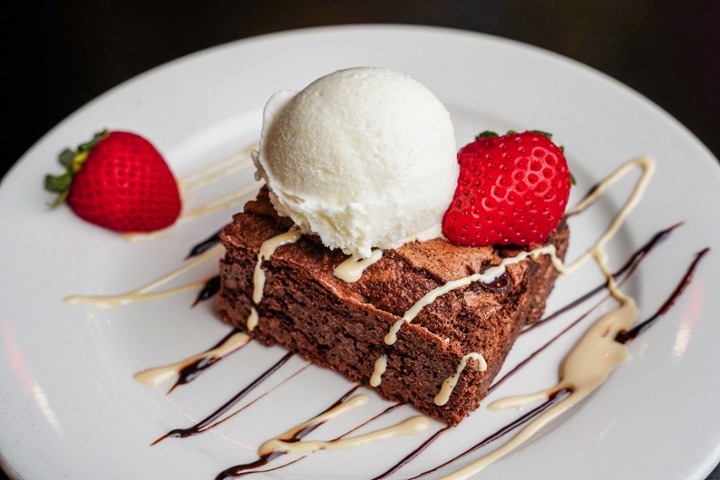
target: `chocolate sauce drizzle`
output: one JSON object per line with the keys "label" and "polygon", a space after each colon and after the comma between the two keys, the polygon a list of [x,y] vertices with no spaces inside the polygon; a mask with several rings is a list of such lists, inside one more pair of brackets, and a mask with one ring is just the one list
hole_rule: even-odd
{"label": "chocolate sauce drizzle", "polygon": [[[624,265],[612,275],[616,279],[627,273],[623,280],[623,282],[629,278],[643,259],[653,250],[656,245],[667,239],[674,230],[684,223],[679,222],[657,233],[644,245],[630,256]],[[521,333],[526,333],[543,324],[544,324],[579,305],[607,288],[607,281],[584,294],[556,311],[524,329]]]}
{"label": "chocolate sauce drizzle", "polygon": [[208,300],[218,293],[220,289],[221,283],[220,275],[216,275],[208,280],[198,294],[195,300],[191,306],[191,308],[195,306],[202,301]]}
{"label": "chocolate sauce drizzle", "polygon": [[[510,431],[532,420],[571,392],[567,390],[559,390],[549,400],[512,422],[477,444],[450,460],[414,477],[410,480],[416,479],[436,471],[445,466],[503,436]],[[668,311],[692,280],[693,273],[702,256],[709,252],[707,248],[698,253],[681,281],[672,293],[655,314],[629,331],[618,334],[616,340],[621,343],[625,343],[635,338],[649,328],[660,316]],[[657,244],[668,237],[671,232],[682,224],[678,223],[658,233],[640,249],[632,255],[628,261],[614,276],[618,276],[627,273],[623,280],[629,278],[643,259],[647,256]],[[595,305],[523,360],[490,387],[488,393],[495,389],[512,375],[516,373],[550,345],[587,317],[592,312],[600,306],[601,302]],[[449,429],[445,428],[440,430],[420,445],[417,449],[394,465],[388,470],[373,480],[385,478],[398,470],[408,463],[444,433]],[[596,291],[592,290],[551,316],[553,318],[590,298]],[[604,285],[599,289],[605,289]]]}
{"label": "chocolate sauce drizzle", "polygon": [[[279,456],[286,454],[287,452],[279,450],[264,456],[253,462],[247,464],[234,466],[223,471],[216,479],[225,478],[237,478],[252,474],[273,471],[295,463],[307,457],[307,453],[290,462],[269,469],[261,470],[254,470],[250,471],[250,469],[265,465]],[[407,404],[403,402],[393,404],[374,416],[331,440],[336,441],[354,432],[398,408]],[[350,395],[361,386],[357,385],[339,399],[319,414],[324,414],[346,400]],[[293,441],[300,441],[304,436],[323,424],[323,422],[314,424],[313,428],[304,429],[305,434],[301,436],[298,434],[292,437]],[[451,427],[447,426],[442,430],[445,430]],[[227,476],[222,477],[223,473]]]}
{"label": "chocolate sauce drizzle", "polygon": [[[266,465],[274,459],[286,453],[285,451],[277,450],[269,454],[261,456],[256,460],[249,463],[232,466],[221,472],[215,477],[215,480],[225,480],[260,472],[249,472],[248,470]],[[309,425],[295,434],[290,438],[283,439],[288,442],[295,442],[299,441],[326,422],[317,422]],[[331,405],[324,410],[321,414],[328,412],[348,399],[361,385],[355,385]]]}
{"label": "chocolate sauce drizzle", "polygon": [[201,254],[208,250],[220,242],[220,237],[221,229],[209,236],[209,237],[193,246],[185,258],[186,260],[193,257]]}
{"label": "chocolate sauce drizzle", "polygon": [[549,399],[520,417],[504,426],[489,436],[454,457],[439,465],[410,478],[407,480],[415,480],[434,472],[483,447],[501,438],[513,430],[524,424],[529,422],[544,412],[549,408],[569,395],[570,391],[566,389],[561,389],[551,395]]}
{"label": "chocolate sauce drizzle", "polygon": [[[178,373],[178,377],[176,381],[168,391],[167,394],[169,394],[177,388],[178,386],[187,384],[191,382],[201,374],[205,370],[226,357],[218,356],[212,356],[208,357],[203,357],[188,365],[181,369]],[[203,353],[214,350],[220,346],[233,336],[242,330],[235,328],[231,330],[231,331],[212,347],[204,352]]]}
{"label": "chocolate sauce drizzle", "polygon": [[659,317],[665,314],[674,304],[679,297],[690,283],[696,268],[701,259],[711,250],[707,247],[695,254],[695,258],[688,268],[684,276],[671,294],[656,312],[652,316],[635,326],[630,330],[621,332],[616,335],[615,340],[620,343],[625,344],[633,340],[652,326],[657,321]]}
{"label": "chocolate sauce drizzle", "polygon": [[150,444],[155,445],[169,437],[178,438],[183,438],[201,433],[221,422],[217,421],[220,417],[270,376],[283,366],[294,354],[293,352],[288,352],[277,362],[269,368],[244,388],[228,401],[208,416],[191,427],[173,429]]}
{"label": "chocolate sauce drizzle", "polygon": [[438,438],[452,427],[448,425],[437,431],[409,454],[404,457],[397,463],[381,474],[373,478],[372,480],[380,480],[388,477],[413,460]]}
{"label": "chocolate sauce drizzle", "polygon": [[[282,367],[294,354],[289,352],[210,415],[191,427],[174,429],[151,443],[155,445],[168,437],[183,438],[201,433],[226,420],[219,418],[265,380]],[[524,424],[532,420],[569,394],[569,390],[560,390],[552,395],[547,401],[526,413],[451,459],[409,479],[413,480],[426,476],[491,443]],[[616,335],[616,341],[624,344],[632,341],[656,323],[660,316],[669,311],[691,281],[696,267],[710,249],[706,248],[698,252],[681,280],[667,299],[653,315],[629,330]],[[660,243],[669,237],[670,233],[683,223],[677,223],[657,233],[644,245],[630,256],[624,265],[612,275],[616,278],[622,278],[621,282],[627,281],[647,255]],[[252,462],[228,468],[218,474],[215,480],[225,480],[257,473],[273,471],[295,463],[303,459],[305,455],[284,464],[266,470],[254,470],[285,454],[285,451],[275,451]],[[601,300],[532,353],[490,387],[492,391],[527,364],[550,345],[583,320],[602,304]],[[451,428],[447,426],[438,430],[415,449],[373,480],[380,480],[388,477],[407,465]],[[605,289],[607,284],[603,283],[522,331],[525,333],[553,319],[585,302]],[[171,391],[177,386],[191,382],[204,370],[219,360],[219,358],[210,358],[201,360],[183,369]],[[207,282],[193,305],[212,297],[219,290],[219,277],[214,277]],[[219,231],[207,239],[193,247],[187,258],[201,254],[219,241]],[[341,438],[405,404],[396,403],[336,439]],[[310,425],[285,441],[298,442],[325,422],[319,422]],[[356,385],[326,409],[323,413],[342,403],[361,386]],[[234,329],[228,336],[238,332]]]}
{"label": "chocolate sauce drizzle", "polygon": [[[594,195],[597,190],[599,189],[603,182],[604,181],[599,181],[593,185],[589,188],[587,192],[578,203],[581,204],[590,197]],[[563,215],[563,220],[579,214],[583,212],[592,205],[588,204],[582,209],[578,209],[573,211],[567,212]]]}
{"label": "chocolate sauce drizzle", "polygon": [[[620,286],[631,277],[643,259],[662,241],[668,238],[671,232],[682,224],[678,223],[657,233],[644,245],[640,249],[633,253],[626,263],[612,276],[617,279],[623,274],[624,276],[619,283]],[[590,315],[600,305],[601,301],[572,322],[514,367],[507,373],[495,381],[488,390],[488,394],[492,392],[509,378],[520,370],[543,351]],[[585,302],[607,287],[605,283],[593,289],[534,324],[524,329],[522,333],[526,333],[539,325],[556,318],[561,314]]]}
{"label": "chocolate sauce drizzle", "polygon": [[[414,480],[434,472],[500,438],[509,432],[529,422],[570,393],[568,389],[562,389],[552,395],[549,400],[510,423],[488,437],[451,459],[408,480]],[[656,322],[658,318],[671,308],[691,281],[694,272],[702,257],[708,252],[710,248],[705,248],[698,253],[679,283],[655,314],[642,322],[638,323],[633,329],[616,335],[616,341],[623,344],[636,338]],[[524,365],[535,356],[548,345],[544,345],[534,352],[520,364]],[[494,385],[491,389],[495,387],[519,368],[517,367],[499,382]],[[548,343],[550,343],[558,338],[568,329],[565,329]],[[583,316],[598,307],[597,305]],[[421,447],[427,447],[424,443]],[[398,469],[397,468],[393,467],[393,471]]]}

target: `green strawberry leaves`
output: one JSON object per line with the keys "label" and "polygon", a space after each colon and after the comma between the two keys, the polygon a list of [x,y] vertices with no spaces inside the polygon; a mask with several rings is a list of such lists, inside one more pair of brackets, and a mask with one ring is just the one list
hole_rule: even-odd
{"label": "green strawberry leaves", "polygon": [[476,140],[484,138],[498,137],[499,136],[497,132],[486,130],[475,136],[475,140]]}
{"label": "green strawberry leaves", "polygon": [[94,135],[90,141],[80,144],[76,150],[66,149],[61,152],[58,158],[60,164],[66,169],[64,173],[57,175],[47,174],[44,181],[44,187],[47,191],[59,194],[51,205],[56,206],[61,204],[67,199],[74,175],[80,171],[90,152],[97,144],[108,136],[109,131],[105,129]]}

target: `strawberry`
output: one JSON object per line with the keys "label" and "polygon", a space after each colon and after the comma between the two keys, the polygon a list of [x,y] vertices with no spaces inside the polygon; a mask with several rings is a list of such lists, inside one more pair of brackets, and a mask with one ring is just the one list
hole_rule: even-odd
{"label": "strawberry", "polygon": [[45,189],[59,194],[54,204],[59,205],[65,201],[78,216],[91,223],[120,232],[149,232],[167,227],[175,222],[181,212],[181,200],[177,184],[166,162],[152,144],[137,134],[119,131],[103,131],[95,136],[90,142],[80,145],[76,151],[67,149],[60,156],[60,163],[68,169],[60,176],[48,175],[45,180]]}
{"label": "strawberry", "polygon": [[460,150],[458,156],[460,171],[457,189],[442,222],[443,233],[453,243],[469,246],[501,244],[527,245],[531,243],[545,241],[548,235],[558,226],[568,201],[571,184],[571,176],[562,150],[551,141],[547,133],[536,131],[527,131],[522,133],[509,132],[501,137],[489,131],[480,135],[475,140]]}

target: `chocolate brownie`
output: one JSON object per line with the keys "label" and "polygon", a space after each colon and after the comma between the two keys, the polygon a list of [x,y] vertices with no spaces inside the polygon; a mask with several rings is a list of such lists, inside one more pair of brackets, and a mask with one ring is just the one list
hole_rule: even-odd
{"label": "chocolate brownie", "polygon": [[[376,358],[386,355],[387,368],[375,390],[386,399],[409,403],[425,414],[452,425],[457,424],[479,405],[523,325],[539,320],[557,275],[549,256],[543,255],[508,266],[504,274],[489,284],[477,282],[442,295],[421,310],[417,317],[402,326],[393,345],[386,345],[384,337],[405,312],[429,291],[446,283],[482,271],[522,251],[521,247],[460,247],[439,239],[423,242],[410,242],[395,250],[386,250],[379,261],[368,268],[358,282],[348,283],[333,275],[334,268],[348,257],[341,252],[328,250],[314,235],[303,235],[297,242],[282,246],[262,264],[266,279],[262,299],[256,306],[253,302],[253,276],[261,243],[286,231],[293,225],[289,219],[277,216],[265,188],[222,231],[221,238],[227,252],[221,263],[221,287],[217,308],[223,319],[236,327],[245,328],[252,306],[258,313],[258,322],[250,335],[267,345],[280,344],[318,365],[331,368],[353,381],[367,385],[374,371]],[[486,371],[480,371],[476,362],[470,361],[445,405],[439,406],[434,401],[444,380],[455,373],[463,357],[470,352],[480,352],[487,364]],[[569,232],[564,221],[547,241],[556,246],[559,257],[563,257],[567,247]]]}

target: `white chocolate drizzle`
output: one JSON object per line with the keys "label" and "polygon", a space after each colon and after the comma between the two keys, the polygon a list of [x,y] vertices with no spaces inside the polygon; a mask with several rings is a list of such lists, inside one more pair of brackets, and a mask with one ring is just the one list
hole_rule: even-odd
{"label": "white chocolate drizzle", "polygon": [[246,325],[247,330],[251,332],[255,329],[257,325],[259,320],[259,316],[257,311],[255,307],[251,307],[251,311],[249,315],[247,320]]}
{"label": "white chocolate drizzle", "polygon": [[[295,243],[302,235],[298,227],[293,225],[288,231],[270,238],[261,244],[253,276],[253,294],[252,299],[257,306],[262,300],[266,278],[265,272],[262,268],[262,262],[269,259],[279,247],[290,244]],[[259,322],[259,315],[256,309],[252,307],[246,323],[248,331],[254,330]]]}
{"label": "white chocolate drizzle", "polygon": [[334,269],[333,273],[335,276],[348,283],[353,283],[358,281],[366,269],[381,259],[383,255],[383,251],[380,248],[372,251],[370,256],[362,259],[355,256],[351,256],[341,263]]}
{"label": "white chocolate drizzle", "polygon": [[441,389],[435,397],[434,402],[436,405],[441,406],[446,405],[459,379],[460,375],[466,367],[469,359],[475,359],[477,362],[477,368],[480,372],[487,370],[487,364],[484,358],[480,353],[473,352],[464,356],[458,366],[455,374],[451,375],[443,381]]}
{"label": "white chocolate drizzle", "polygon": [[379,386],[382,381],[382,376],[387,368],[387,355],[380,355],[376,360],[374,366],[374,370],[369,381],[370,386],[375,387]]}
{"label": "white chocolate drizzle", "polygon": [[[524,251],[512,257],[506,257],[497,265],[489,268],[482,272],[451,281],[430,291],[405,312],[402,318],[395,322],[384,338],[384,342],[388,345],[393,345],[397,340],[397,336],[402,326],[406,323],[410,323],[424,307],[432,303],[439,297],[448,293],[453,290],[465,287],[475,282],[491,283],[505,273],[508,266],[522,262],[529,257],[536,258],[540,255],[549,255],[553,264],[561,272],[563,268],[562,261],[557,257],[555,245],[547,245],[528,251]],[[467,361],[468,356],[483,358],[481,352],[470,352],[461,361],[462,368],[457,373],[444,381],[439,392],[435,398],[435,404],[444,405],[448,401],[451,394]],[[440,400],[444,403],[436,403]],[[481,365],[485,363],[483,359]]]}
{"label": "white chocolate drizzle", "polygon": [[489,283],[495,280],[505,273],[507,266],[519,263],[529,257],[536,258],[540,255],[549,255],[552,260],[554,266],[561,272],[563,268],[562,261],[557,257],[554,245],[548,245],[528,251],[521,252],[515,256],[504,258],[498,265],[490,267],[483,272],[475,274],[451,281],[430,291],[404,313],[402,319],[396,322],[385,337],[384,340],[387,345],[393,345],[397,340],[397,335],[403,325],[412,321],[424,307],[432,303],[439,297],[448,293],[453,290],[467,286],[475,282]]}
{"label": "white chocolate drizzle", "polygon": [[197,354],[175,363],[163,366],[147,369],[139,372],[134,375],[135,380],[142,384],[155,386],[160,384],[178,374],[185,368],[207,358],[222,358],[236,351],[248,343],[250,339],[249,335],[243,332],[236,332],[227,338],[224,342],[212,349],[200,354]]}
{"label": "white chocolate drizzle", "polygon": [[608,290],[621,306],[599,317],[565,358],[560,368],[560,380],[554,387],[530,394],[507,397],[493,402],[489,408],[517,408],[538,400],[547,400],[560,391],[567,390],[569,394],[527,425],[506,443],[487,455],[442,479],[449,480],[465,480],[476,474],[492,463],[523,445],[547,425],[584,399],[605,382],[611,373],[630,358],[627,346],[615,340],[618,333],[630,328],[638,316],[638,310],[634,300],[620,291],[607,264],[607,254],[604,249],[605,244],[617,231],[642,196],[654,171],[655,165],[651,158],[644,156],[635,159],[619,167],[576,207],[570,213],[580,211],[598,199],[605,190],[632,168],[640,168],[642,172],[628,199],[613,219],[606,231],[584,254],[567,267],[566,271],[574,270],[588,259],[593,257],[598,267],[607,278]]}
{"label": "white chocolate drizzle", "polygon": [[[512,257],[506,257],[498,265],[490,267],[484,271],[449,282],[432,290],[426,294],[409,309],[405,312],[402,318],[395,322],[384,338],[384,342],[388,345],[393,345],[397,340],[397,335],[404,324],[412,321],[424,307],[432,303],[439,297],[453,290],[465,287],[475,282],[491,283],[505,273],[508,266],[522,262],[529,257],[536,258],[541,255],[548,255],[556,269],[562,272],[564,268],[562,262],[557,255],[555,245],[547,245],[528,251],[524,251]],[[466,358],[478,357],[483,359],[481,365],[485,365],[484,370],[487,366],[480,352],[470,352],[461,361],[462,368],[454,375],[444,381],[439,392],[435,398],[435,404],[444,405],[448,400],[459,378],[459,375],[467,362]],[[382,379],[378,379],[378,386]],[[439,401],[444,403],[437,403]]]}
{"label": "white chocolate drizzle", "polygon": [[262,262],[270,258],[279,247],[296,242],[302,235],[297,226],[292,226],[288,231],[279,235],[273,237],[263,242],[259,250],[258,257],[254,272],[253,280],[254,284],[253,291],[253,300],[255,304],[261,303],[266,278],[264,270],[262,268]]}
{"label": "white chocolate drizzle", "polygon": [[178,180],[178,185],[181,191],[188,192],[218,181],[223,178],[236,172],[244,170],[252,166],[251,152],[258,148],[258,144],[256,142],[242,151],[225,159],[216,162],[188,174],[182,177]]}
{"label": "white chocolate drizzle", "polygon": [[222,254],[225,250],[222,245],[218,245],[195,258],[176,270],[141,287],[122,294],[112,295],[97,295],[89,296],[73,295],[65,297],[64,302],[70,304],[88,304],[107,309],[120,307],[134,302],[156,300],[201,287],[205,284],[206,280],[197,281],[173,288],[155,292],[155,290],[211,259]]}
{"label": "white chocolate drizzle", "polygon": [[[592,256],[598,264],[604,264],[604,260],[599,262],[598,257],[606,257],[603,247],[617,232],[627,217],[641,199],[655,170],[655,162],[650,156],[640,156],[622,165],[615,170],[601,182],[597,186],[592,193],[569,211],[567,215],[572,215],[585,209],[599,199],[606,190],[629,171],[635,168],[640,168],[642,172],[627,201],[614,217],[604,233],[596,241],[593,245],[584,252],[581,256],[565,267],[564,273],[568,274],[573,272]],[[607,275],[608,271],[602,272]]]}
{"label": "white chocolate drizzle", "polygon": [[346,412],[365,404],[368,400],[367,395],[357,395],[327,411],[304,423],[296,426],[281,435],[262,444],[258,450],[258,455],[263,458],[275,452],[280,452],[296,454],[301,453],[310,453],[320,450],[335,450],[359,447],[377,441],[405,435],[413,435],[426,431],[430,425],[430,420],[423,415],[414,416],[404,421],[392,426],[357,436],[326,441],[294,440],[296,435],[309,427],[323,423],[337,417]]}
{"label": "white chocolate drizzle", "polygon": [[218,211],[233,207],[246,203],[246,201],[255,196],[259,188],[263,184],[260,182],[252,182],[237,190],[217,198],[190,210],[184,211],[179,218],[177,222],[181,223]]}

